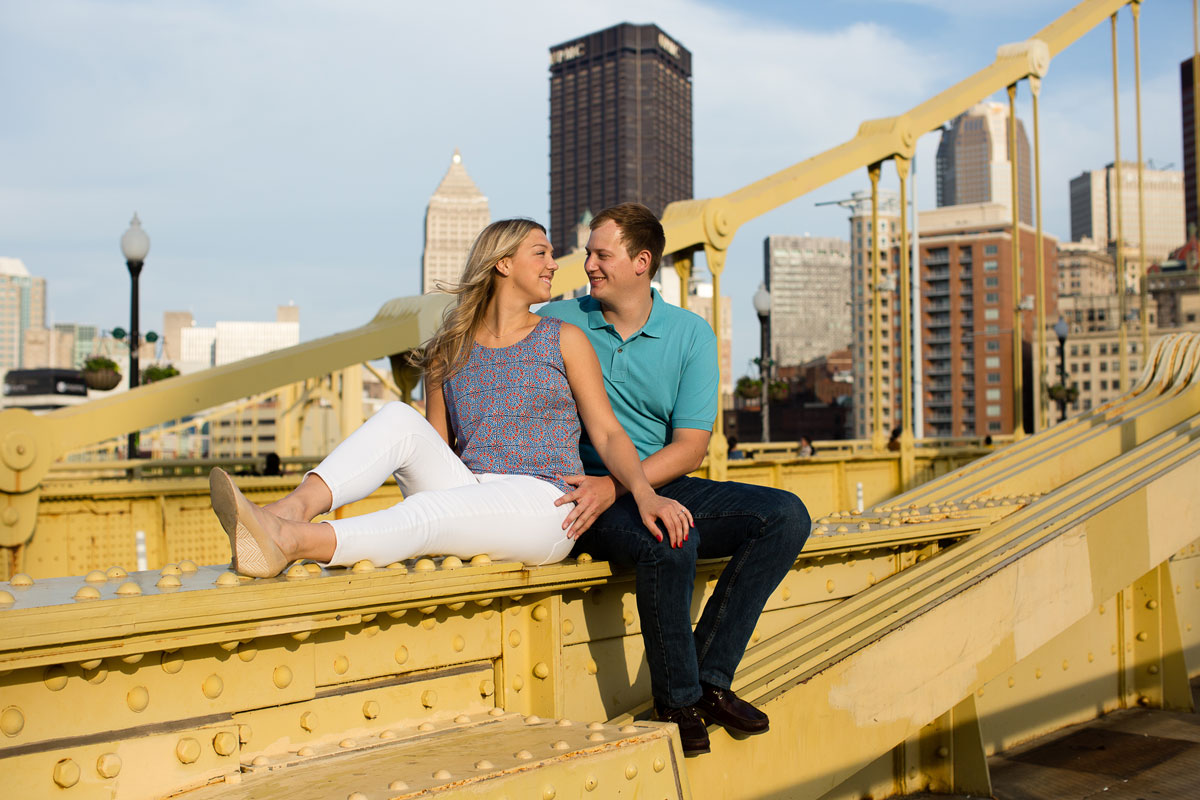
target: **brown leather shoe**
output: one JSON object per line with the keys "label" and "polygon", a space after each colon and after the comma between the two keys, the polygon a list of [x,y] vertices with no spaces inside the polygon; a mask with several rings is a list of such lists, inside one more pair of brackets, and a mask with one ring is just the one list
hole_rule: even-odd
{"label": "brown leather shoe", "polygon": [[661,708],[656,706],[656,716],[658,720],[675,723],[679,729],[682,748],[686,757],[710,752],[710,744],[707,728],[698,711],[697,707],[693,705],[680,708]]}
{"label": "brown leather shoe", "polygon": [[752,735],[766,732],[769,728],[769,717],[749,703],[737,697],[731,689],[721,689],[702,682],[703,694],[696,707],[707,722],[718,724],[732,731]]}

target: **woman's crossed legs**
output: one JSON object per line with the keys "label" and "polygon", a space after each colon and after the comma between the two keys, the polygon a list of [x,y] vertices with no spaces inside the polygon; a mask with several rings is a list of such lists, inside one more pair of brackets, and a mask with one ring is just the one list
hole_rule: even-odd
{"label": "woman's crossed legs", "polygon": [[[402,403],[389,403],[347,438],[285,498],[260,508],[246,500],[223,472],[215,471],[212,480],[214,509],[230,537],[235,569],[256,576],[275,575],[294,559],[307,558],[329,565],[349,565],[364,559],[383,564],[427,554],[447,554],[467,558],[483,553],[500,560],[518,560],[532,564],[553,563],[568,555],[572,544],[560,527],[571,507],[552,505],[562,492],[550,483],[529,476],[472,474],[419,413]],[[369,496],[392,474],[407,499],[393,507],[360,516],[312,524],[313,517]]]}

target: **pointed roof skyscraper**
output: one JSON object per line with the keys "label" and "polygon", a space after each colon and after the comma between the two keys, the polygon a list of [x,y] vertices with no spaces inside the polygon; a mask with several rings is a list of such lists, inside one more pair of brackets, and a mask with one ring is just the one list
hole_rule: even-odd
{"label": "pointed roof skyscraper", "polygon": [[476,235],[491,221],[487,198],[470,177],[463,165],[460,151],[456,147],[447,171],[431,198],[426,212],[425,243],[422,264],[422,293],[436,291],[439,284],[452,285],[458,281],[471,244]]}

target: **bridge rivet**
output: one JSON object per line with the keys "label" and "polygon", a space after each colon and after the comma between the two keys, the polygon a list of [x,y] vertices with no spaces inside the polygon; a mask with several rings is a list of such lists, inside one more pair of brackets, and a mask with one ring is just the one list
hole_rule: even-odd
{"label": "bridge rivet", "polygon": [[126,700],[129,708],[136,713],[143,712],[148,705],[149,697],[147,687],[139,685],[131,688],[127,694]]}
{"label": "bridge rivet", "polygon": [[1036,668],[1035,671],[1035,676],[1036,680],[1041,678],[1043,673],[1042,672],[1041,668]]}
{"label": "bridge rivet", "polygon": [[409,655],[407,647],[402,645],[395,650],[394,655],[394,659],[397,664],[404,664],[408,659]]}
{"label": "bridge rivet", "polygon": [[633,734],[638,733],[638,729],[632,725],[625,725],[627,726],[623,726],[618,730],[622,733],[627,734]]}
{"label": "bridge rivet", "polygon": [[421,702],[424,707],[431,708],[435,706],[438,700],[438,696],[435,690],[425,690],[421,696]]}
{"label": "bridge rivet", "polygon": [[25,723],[25,719],[23,714],[19,708],[15,706],[9,706],[0,713],[0,729],[6,736],[13,737],[20,733],[23,728]]}
{"label": "bridge rivet", "polygon": [[518,647],[521,643],[522,639],[521,635],[519,631],[514,630],[509,633],[509,640],[510,646],[514,647]]}
{"label": "bridge rivet", "polygon": [[132,596],[139,596],[143,593],[141,587],[136,583],[132,581],[127,581],[118,587],[115,593],[119,596],[125,597]]}
{"label": "bridge rivet", "polygon": [[198,571],[198,565],[193,560],[185,559],[178,562],[178,567],[182,573],[193,573]]}
{"label": "bridge rivet", "polygon": [[352,572],[357,573],[367,573],[375,571],[375,565],[369,560],[364,559],[355,563],[352,568]]}
{"label": "bridge rivet", "polygon": [[239,585],[240,581],[237,575],[231,571],[226,571],[217,577],[215,584],[223,587]]}
{"label": "bridge rivet", "polygon": [[191,764],[198,760],[201,753],[201,748],[199,742],[195,739],[190,737],[186,737],[179,740],[175,752],[180,763],[187,764]]}
{"label": "bridge rivet", "polygon": [[69,788],[75,785],[79,781],[80,775],[80,770],[77,764],[71,759],[62,759],[56,763],[53,769],[53,779],[56,784],[63,788]]}
{"label": "bridge rivet", "polygon": [[286,688],[292,682],[293,676],[291,669],[286,665],[278,665],[273,672],[273,681],[276,686],[281,689]]}
{"label": "bridge rivet", "polygon": [[533,671],[534,676],[540,679],[546,679],[549,675],[549,667],[543,662],[538,662],[533,668],[532,673]]}
{"label": "bridge rivet", "polygon": [[88,583],[104,583],[109,579],[106,573],[100,570],[92,570],[85,576],[84,581]]}
{"label": "bridge rivet", "polygon": [[637,766],[633,764],[629,764],[626,768],[624,773],[627,780],[632,780],[637,777],[638,771]]}
{"label": "bridge rivet", "polygon": [[569,744],[564,740],[559,740],[554,742],[550,747],[554,750],[564,750],[569,749]]}
{"label": "bridge rivet", "polygon": [[1148,635],[1145,631],[1141,631],[1136,634],[1136,639],[1140,642],[1144,642],[1148,640]]}
{"label": "bridge rivet", "polygon": [[652,764],[652,766],[655,772],[661,772],[665,767],[665,762],[660,758],[655,758]]}
{"label": "bridge rivet", "polygon": [[514,757],[520,760],[529,760],[533,757],[531,753],[527,750],[520,750],[514,754]]}
{"label": "bridge rivet", "polygon": [[298,749],[297,754],[302,757],[309,757],[315,754],[315,750],[310,746],[304,746]]}
{"label": "bridge rivet", "polygon": [[388,784],[388,789],[394,791],[407,791],[409,787],[408,787],[407,783],[402,780],[394,780]]}
{"label": "bridge rivet", "polygon": [[297,563],[289,567],[285,573],[285,577],[289,580],[303,580],[311,578],[311,573],[301,564]]}
{"label": "bridge rivet", "polygon": [[489,709],[488,713],[490,716],[497,717],[502,716],[506,713],[504,709],[499,707],[494,707]]}
{"label": "bridge rivet", "polygon": [[460,635],[456,635],[452,641],[452,648],[457,652],[462,652],[465,648],[465,639]]}
{"label": "bridge rivet", "polygon": [[492,563],[491,558],[485,554],[480,554],[471,558],[469,563],[473,566],[487,565]]}
{"label": "bridge rivet", "polygon": [[1157,609],[1159,605],[1158,601],[1155,599],[1151,599],[1146,602],[1146,607],[1151,610]]}
{"label": "bridge rivet", "polygon": [[457,724],[468,724],[471,720],[470,716],[465,714],[460,714],[455,717],[453,721]]}
{"label": "bridge rivet", "polygon": [[237,647],[237,655],[240,660],[247,663],[254,660],[258,651],[257,647],[251,642],[240,642]]}
{"label": "bridge rivet", "polygon": [[355,743],[353,739],[349,738],[345,738],[339,742],[339,746],[344,749],[350,749],[354,747]]}
{"label": "bridge rivet", "polygon": [[343,655],[337,655],[333,661],[333,669],[337,675],[343,675],[349,670],[349,661],[347,657]]}
{"label": "bridge rivet", "polygon": [[1155,675],[1159,673],[1159,666],[1155,664],[1151,664],[1153,665],[1149,665],[1148,670],[1149,674]]}
{"label": "bridge rivet", "polygon": [[456,602],[454,603],[448,603],[446,607],[453,611],[459,611],[465,606],[465,602]]}
{"label": "bridge rivet", "polygon": [[605,741],[606,737],[601,733],[597,732],[594,732],[587,735],[587,741],[598,742]]}
{"label": "bridge rivet", "polygon": [[15,602],[15,598],[13,594],[4,590],[0,590],[0,605],[10,605]]}
{"label": "bridge rivet", "polygon": [[534,620],[540,622],[546,620],[549,616],[549,611],[544,605],[539,604],[534,606],[531,612],[531,615]]}
{"label": "bridge rivet", "polygon": [[380,706],[378,702],[372,700],[364,703],[362,709],[363,716],[367,719],[374,719],[378,717],[380,713]]}
{"label": "bridge rivet", "polygon": [[416,572],[427,572],[436,570],[436,565],[430,558],[421,558],[414,564],[413,569]]}
{"label": "bridge rivet", "polygon": [[938,757],[943,759],[948,757],[950,753],[949,748],[943,745],[937,748],[936,753]]}
{"label": "bridge rivet", "polygon": [[494,764],[486,759],[482,759],[474,764],[475,769],[480,770],[490,770],[494,768]]}
{"label": "bridge rivet", "polygon": [[383,740],[388,740],[393,739],[397,737],[397,732],[391,729],[387,729],[380,732],[378,737]]}
{"label": "bridge rivet", "polygon": [[587,729],[595,731],[603,730],[604,724],[598,721],[594,721],[587,724]]}
{"label": "bridge rivet", "polygon": [[122,760],[116,753],[105,753],[98,757],[96,765],[97,773],[104,778],[114,778],[120,773],[122,766]]}
{"label": "bridge rivet", "polygon": [[573,621],[569,619],[564,619],[561,626],[563,636],[569,636],[573,634],[575,629]]}
{"label": "bridge rivet", "polygon": [[300,720],[300,725],[302,729],[310,733],[314,731],[318,724],[318,719],[316,713],[309,711],[301,713]]}
{"label": "bridge rivet", "polygon": [[591,555],[587,553],[581,553],[576,559],[576,563],[583,564],[590,563],[594,560]]}
{"label": "bridge rivet", "polygon": [[523,678],[519,675],[513,677],[512,683],[512,687],[514,691],[519,692],[523,690],[524,684]]}
{"label": "bridge rivet", "polygon": [[598,781],[594,775],[589,775],[585,778],[584,785],[585,791],[592,792],[598,787]]}
{"label": "bridge rivet", "polygon": [[[426,616],[433,615],[436,611],[437,607],[435,604],[430,606],[425,606],[418,609],[419,613]],[[433,620],[428,620],[431,622]]]}
{"label": "bridge rivet", "polygon": [[183,657],[176,651],[164,652],[161,658],[161,666],[164,672],[171,674],[176,674],[182,669],[184,661]]}
{"label": "bridge rivet", "polygon": [[221,756],[227,756],[233,753],[237,749],[238,741],[234,734],[229,731],[221,731],[214,736],[212,744],[215,752]]}
{"label": "bridge rivet", "polygon": [[553,800],[556,796],[556,788],[552,785],[547,785],[543,790],[542,796],[543,800]]}
{"label": "bridge rivet", "polygon": [[156,587],[162,589],[179,588],[182,584],[180,579],[177,575],[171,574],[163,574],[161,578],[155,583]]}
{"label": "bridge rivet", "polygon": [[459,568],[463,566],[462,560],[456,556],[451,555],[444,557],[441,564],[442,570],[451,570]]}
{"label": "bridge rivet", "polygon": [[482,697],[488,697],[492,695],[495,689],[493,680],[485,679],[479,683],[479,692]]}
{"label": "bridge rivet", "polygon": [[182,574],[182,570],[177,564],[171,563],[162,567],[160,574],[163,576],[173,575],[174,576],[178,576]]}
{"label": "bridge rivet", "polygon": [[539,716],[535,715],[529,715],[524,718],[525,724],[530,725],[540,724],[543,720]]}
{"label": "bridge rivet", "polygon": [[367,796],[360,792],[353,792],[347,796],[347,800],[368,800]]}
{"label": "bridge rivet", "polygon": [[1015,678],[1010,676],[1008,679],[1007,683],[1010,689],[1011,688],[1015,687]]}
{"label": "bridge rivet", "polygon": [[418,731],[425,732],[432,731],[435,726],[431,723],[427,722],[423,722],[417,726]]}
{"label": "bridge rivet", "polygon": [[204,681],[202,685],[202,691],[204,695],[210,699],[215,699],[220,696],[223,691],[223,681],[219,675],[215,674],[211,674]]}
{"label": "bridge rivet", "polygon": [[88,585],[83,585],[73,596],[76,601],[88,601],[100,599],[100,592],[96,587]]}

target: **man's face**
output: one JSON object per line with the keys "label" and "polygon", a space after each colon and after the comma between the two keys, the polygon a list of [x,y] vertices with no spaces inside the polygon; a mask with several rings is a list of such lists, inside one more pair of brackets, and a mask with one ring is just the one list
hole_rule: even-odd
{"label": "man's face", "polygon": [[631,293],[643,291],[648,287],[646,276],[649,265],[649,254],[644,251],[631,259],[622,238],[620,228],[610,219],[591,231],[586,249],[585,271],[589,278],[590,294],[600,302],[613,302]]}

